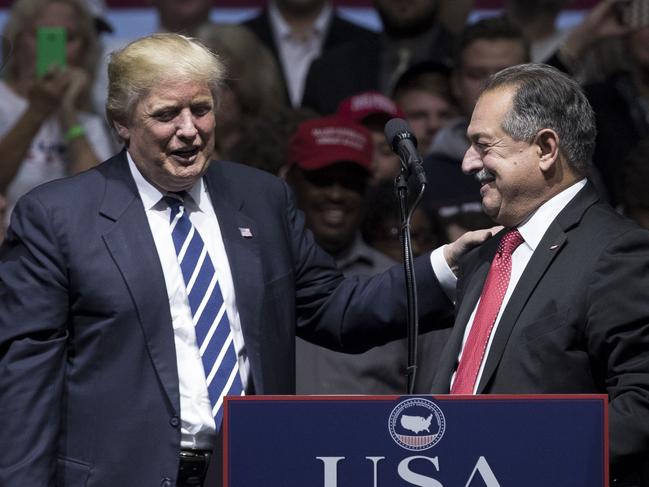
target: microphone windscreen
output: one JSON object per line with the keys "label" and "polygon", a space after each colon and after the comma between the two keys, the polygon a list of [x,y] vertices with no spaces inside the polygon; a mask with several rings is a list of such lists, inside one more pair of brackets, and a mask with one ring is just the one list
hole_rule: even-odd
{"label": "microphone windscreen", "polygon": [[401,134],[402,138],[404,133],[410,133],[410,129],[406,121],[400,118],[394,118],[389,120],[386,124],[384,128],[384,132],[387,142],[391,145],[393,145],[395,141],[395,137]]}

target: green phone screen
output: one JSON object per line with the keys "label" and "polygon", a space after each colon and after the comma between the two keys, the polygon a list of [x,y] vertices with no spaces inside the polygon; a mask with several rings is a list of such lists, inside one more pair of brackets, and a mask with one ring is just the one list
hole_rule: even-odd
{"label": "green phone screen", "polygon": [[57,65],[61,67],[66,67],[66,50],[67,36],[65,27],[40,27],[37,29],[36,70],[39,78],[53,65]]}

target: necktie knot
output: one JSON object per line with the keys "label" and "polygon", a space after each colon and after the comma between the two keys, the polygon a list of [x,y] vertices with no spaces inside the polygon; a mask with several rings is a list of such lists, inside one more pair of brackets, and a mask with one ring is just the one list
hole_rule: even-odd
{"label": "necktie knot", "polygon": [[171,210],[171,220],[175,217],[184,205],[184,198],[185,192],[181,193],[168,193],[162,198]]}
{"label": "necktie knot", "polygon": [[514,229],[507,232],[503,237],[500,242],[498,246],[498,253],[502,255],[510,255],[514,252],[516,248],[524,242],[523,238],[517,229]]}
{"label": "necktie knot", "polygon": [[183,205],[185,198],[186,194],[183,190],[183,192],[170,192],[166,193],[163,199],[170,207],[176,205]]}

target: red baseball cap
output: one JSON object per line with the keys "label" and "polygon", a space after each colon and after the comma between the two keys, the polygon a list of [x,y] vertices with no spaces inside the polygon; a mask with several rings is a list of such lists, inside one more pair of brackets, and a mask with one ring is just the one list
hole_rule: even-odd
{"label": "red baseball cap", "polygon": [[350,162],[358,164],[369,172],[371,167],[373,146],[370,132],[363,126],[335,115],[303,121],[289,142],[288,155],[288,164],[294,164],[305,170],[313,170],[320,169],[339,162]]}
{"label": "red baseball cap", "polygon": [[365,122],[367,118],[380,119],[384,123],[393,118],[406,118],[403,112],[394,101],[381,93],[376,91],[367,91],[347,98],[340,103],[337,112],[340,117],[360,123]]}

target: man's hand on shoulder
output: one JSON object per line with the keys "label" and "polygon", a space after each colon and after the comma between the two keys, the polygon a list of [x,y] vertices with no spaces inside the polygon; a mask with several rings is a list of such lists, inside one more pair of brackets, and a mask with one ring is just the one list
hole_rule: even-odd
{"label": "man's hand on shoulder", "polygon": [[473,231],[469,231],[465,233],[453,242],[444,246],[443,253],[445,259],[448,265],[455,275],[458,275],[459,263],[462,256],[468,251],[484,242],[503,228],[502,226],[495,226],[488,229],[482,229]]}

